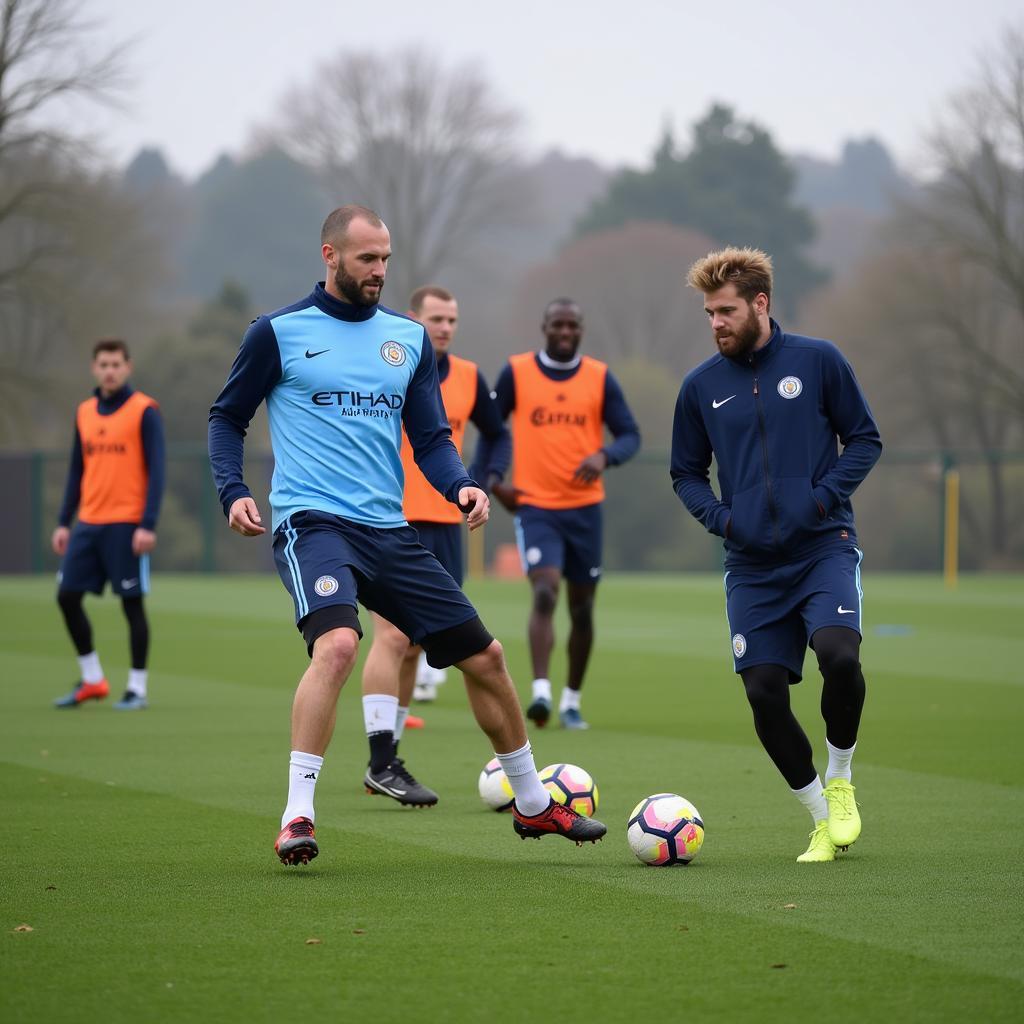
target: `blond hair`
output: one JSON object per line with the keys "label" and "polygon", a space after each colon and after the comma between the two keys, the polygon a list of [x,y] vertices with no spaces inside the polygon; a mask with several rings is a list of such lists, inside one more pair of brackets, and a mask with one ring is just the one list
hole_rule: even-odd
{"label": "blond hair", "polygon": [[750,302],[760,293],[767,295],[770,302],[772,285],[772,258],[761,250],[750,247],[728,247],[711,253],[694,262],[689,269],[687,277],[688,285],[705,294],[713,293],[730,283],[735,284],[738,296]]}

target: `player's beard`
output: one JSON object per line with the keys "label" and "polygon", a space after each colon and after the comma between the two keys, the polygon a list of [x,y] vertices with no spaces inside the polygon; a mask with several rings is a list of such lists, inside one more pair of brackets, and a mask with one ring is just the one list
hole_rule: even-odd
{"label": "player's beard", "polygon": [[717,334],[715,339],[721,353],[729,358],[742,359],[747,358],[754,349],[760,337],[761,327],[757,313],[752,304],[748,308],[748,316],[742,325],[728,337],[727,344],[728,352],[724,350]]}
{"label": "player's beard", "polygon": [[374,298],[371,298],[364,294],[362,285],[353,277],[347,274],[340,262],[334,276],[334,282],[338,291],[350,304],[361,307],[367,307],[375,305],[379,302],[383,284],[382,280]]}

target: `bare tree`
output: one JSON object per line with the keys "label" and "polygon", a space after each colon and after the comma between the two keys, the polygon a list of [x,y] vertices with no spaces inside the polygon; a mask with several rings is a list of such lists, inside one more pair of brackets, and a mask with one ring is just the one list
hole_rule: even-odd
{"label": "bare tree", "polygon": [[471,260],[478,243],[486,234],[520,222],[526,200],[520,176],[511,160],[518,115],[498,101],[487,82],[471,66],[448,70],[423,53],[410,51],[384,56],[344,52],[318,69],[307,85],[295,89],[285,100],[282,131],[273,134],[296,158],[317,170],[338,202],[358,202],[377,210],[391,229],[395,250],[389,291],[402,303],[413,288]]}

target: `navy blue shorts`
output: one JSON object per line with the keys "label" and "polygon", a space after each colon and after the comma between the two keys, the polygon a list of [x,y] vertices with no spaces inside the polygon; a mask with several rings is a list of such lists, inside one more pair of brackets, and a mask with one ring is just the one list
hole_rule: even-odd
{"label": "navy blue shorts", "polygon": [[58,573],[59,590],[101,594],[108,579],[114,593],[123,597],[137,597],[149,593],[149,554],[135,556],[132,551],[132,537],[139,524],[127,523],[105,524],[89,524],[78,522],[71,531],[68,547]]}
{"label": "navy blue shorts", "polygon": [[453,524],[419,521],[410,523],[415,530],[422,545],[435,556],[442,566],[461,588],[464,581],[463,529],[460,523]]}
{"label": "navy blue shorts", "polygon": [[515,518],[516,537],[524,572],[543,567],[553,567],[560,570],[565,579],[574,583],[598,583],[601,577],[602,543],[602,502],[582,507],[558,510],[543,509],[523,504],[518,508]]}
{"label": "navy blue shorts", "polygon": [[417,644],[432,636],[477,619],[477,612],[452,577],[419,541],[416,531],[409,526],[384,529],[358,524],[329,513],[309,510],[292,514],[278,528],[274,536],[274,554],[278,572],[294,603],[296,624],[301,631],[306,618],[321,609],[343,605],[356,609],[358,602],[387,619]]}
{"label": "navy blue shorts", "polygon": [[725,576],[727,608],[735,671],[739,673],[748,668],[763,664],[780,665],[788,670],[793,683],[800,682],[807,645],[815,632],[822,627],[843,626],[861,632],[862,593],[860,571],[862,552],[853,545],[796,562],[762,567],[743,567],[729,570]]}

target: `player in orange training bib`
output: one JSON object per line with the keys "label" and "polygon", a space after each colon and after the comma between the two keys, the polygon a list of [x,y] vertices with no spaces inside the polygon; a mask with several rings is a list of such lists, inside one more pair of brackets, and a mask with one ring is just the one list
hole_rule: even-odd
{"label": "player in orange training bib", "polygon": [[[370,763],[363,782],[369,791],[390,797],[405,805],[430,806],[437,802],[437,794],[415,780],[396,753],[404,729],[414,723],[408,711],[415,687],[420,648],[387,619],[373,613],[373,641],[364,666],[362,681],[365,725],[370,748]],[[511,441],[491,392],[476,363],[449,353],[458,327],[458,304],[451,292],[435,285],[415,290],[409,301],[409,314],[424,325],[436,358],[442,399],[456,448],[462,455],[466,426],[471,421],[480,433],[488,458],[486,465],[474,466],[471,474],[486,487],[503,476],[510,461]],[[433,488],[416,465],[408,439],[403,435],[400,455],[405,476],[403,513],[421,541],[461,587],[464,575],[462,513]]]}
{"label": "player in orange training bib", "polygon": [[[70,708],[108,696],[109,686],[93,643],[91,624],[82,607],[85,592],[101,594],[108,579],[115,594],[120,596],[129,628],[131,665],[126,692],[114,708],[137,711],[147,707],[147,665],[149,629],[142,599],[149,589],[149,553],[157,543],[155,530],[164,483],[164,439],[162,422],[156,400],[128,386],[132,365],[126,344],[118,339],[103,339],[94,346],[92,372],[98,385],[93,396],[78,406],[71,460],[58,525],[52,536],[52,549],[62,558],[57,599],[78,657],[81,678],[70,693],[54,702],[58,708]],[[69,527],[77,509],[79,521],[73,530]]]}
{"label": "player in orange training bib", "polygon": [[[580,695],[593,642],[593,605],[601,572],[603,471],[632,457],[640,446],[639,430],[619,385],[604,363],[579,353],[584,321],[579,304],[568,298],[558,298],[549,303],[542,322],[545,348],[513,356],[498,378],[495,395],[503,418],[511,417],[514,467],[512,484],[494,484],[494,495],[515,517],[517,541],[533,597],[528,634],[534,677],[531,702],[525,714],[539,727],[547,724],[553,703],[548,664],[554,643],[553,618],[562,577],[566,579],[570,621],[567,682],[559,702],[559,721],[564,728],[587,729],[581,714]],[[605,445],[606,426],[615,440]]]}

